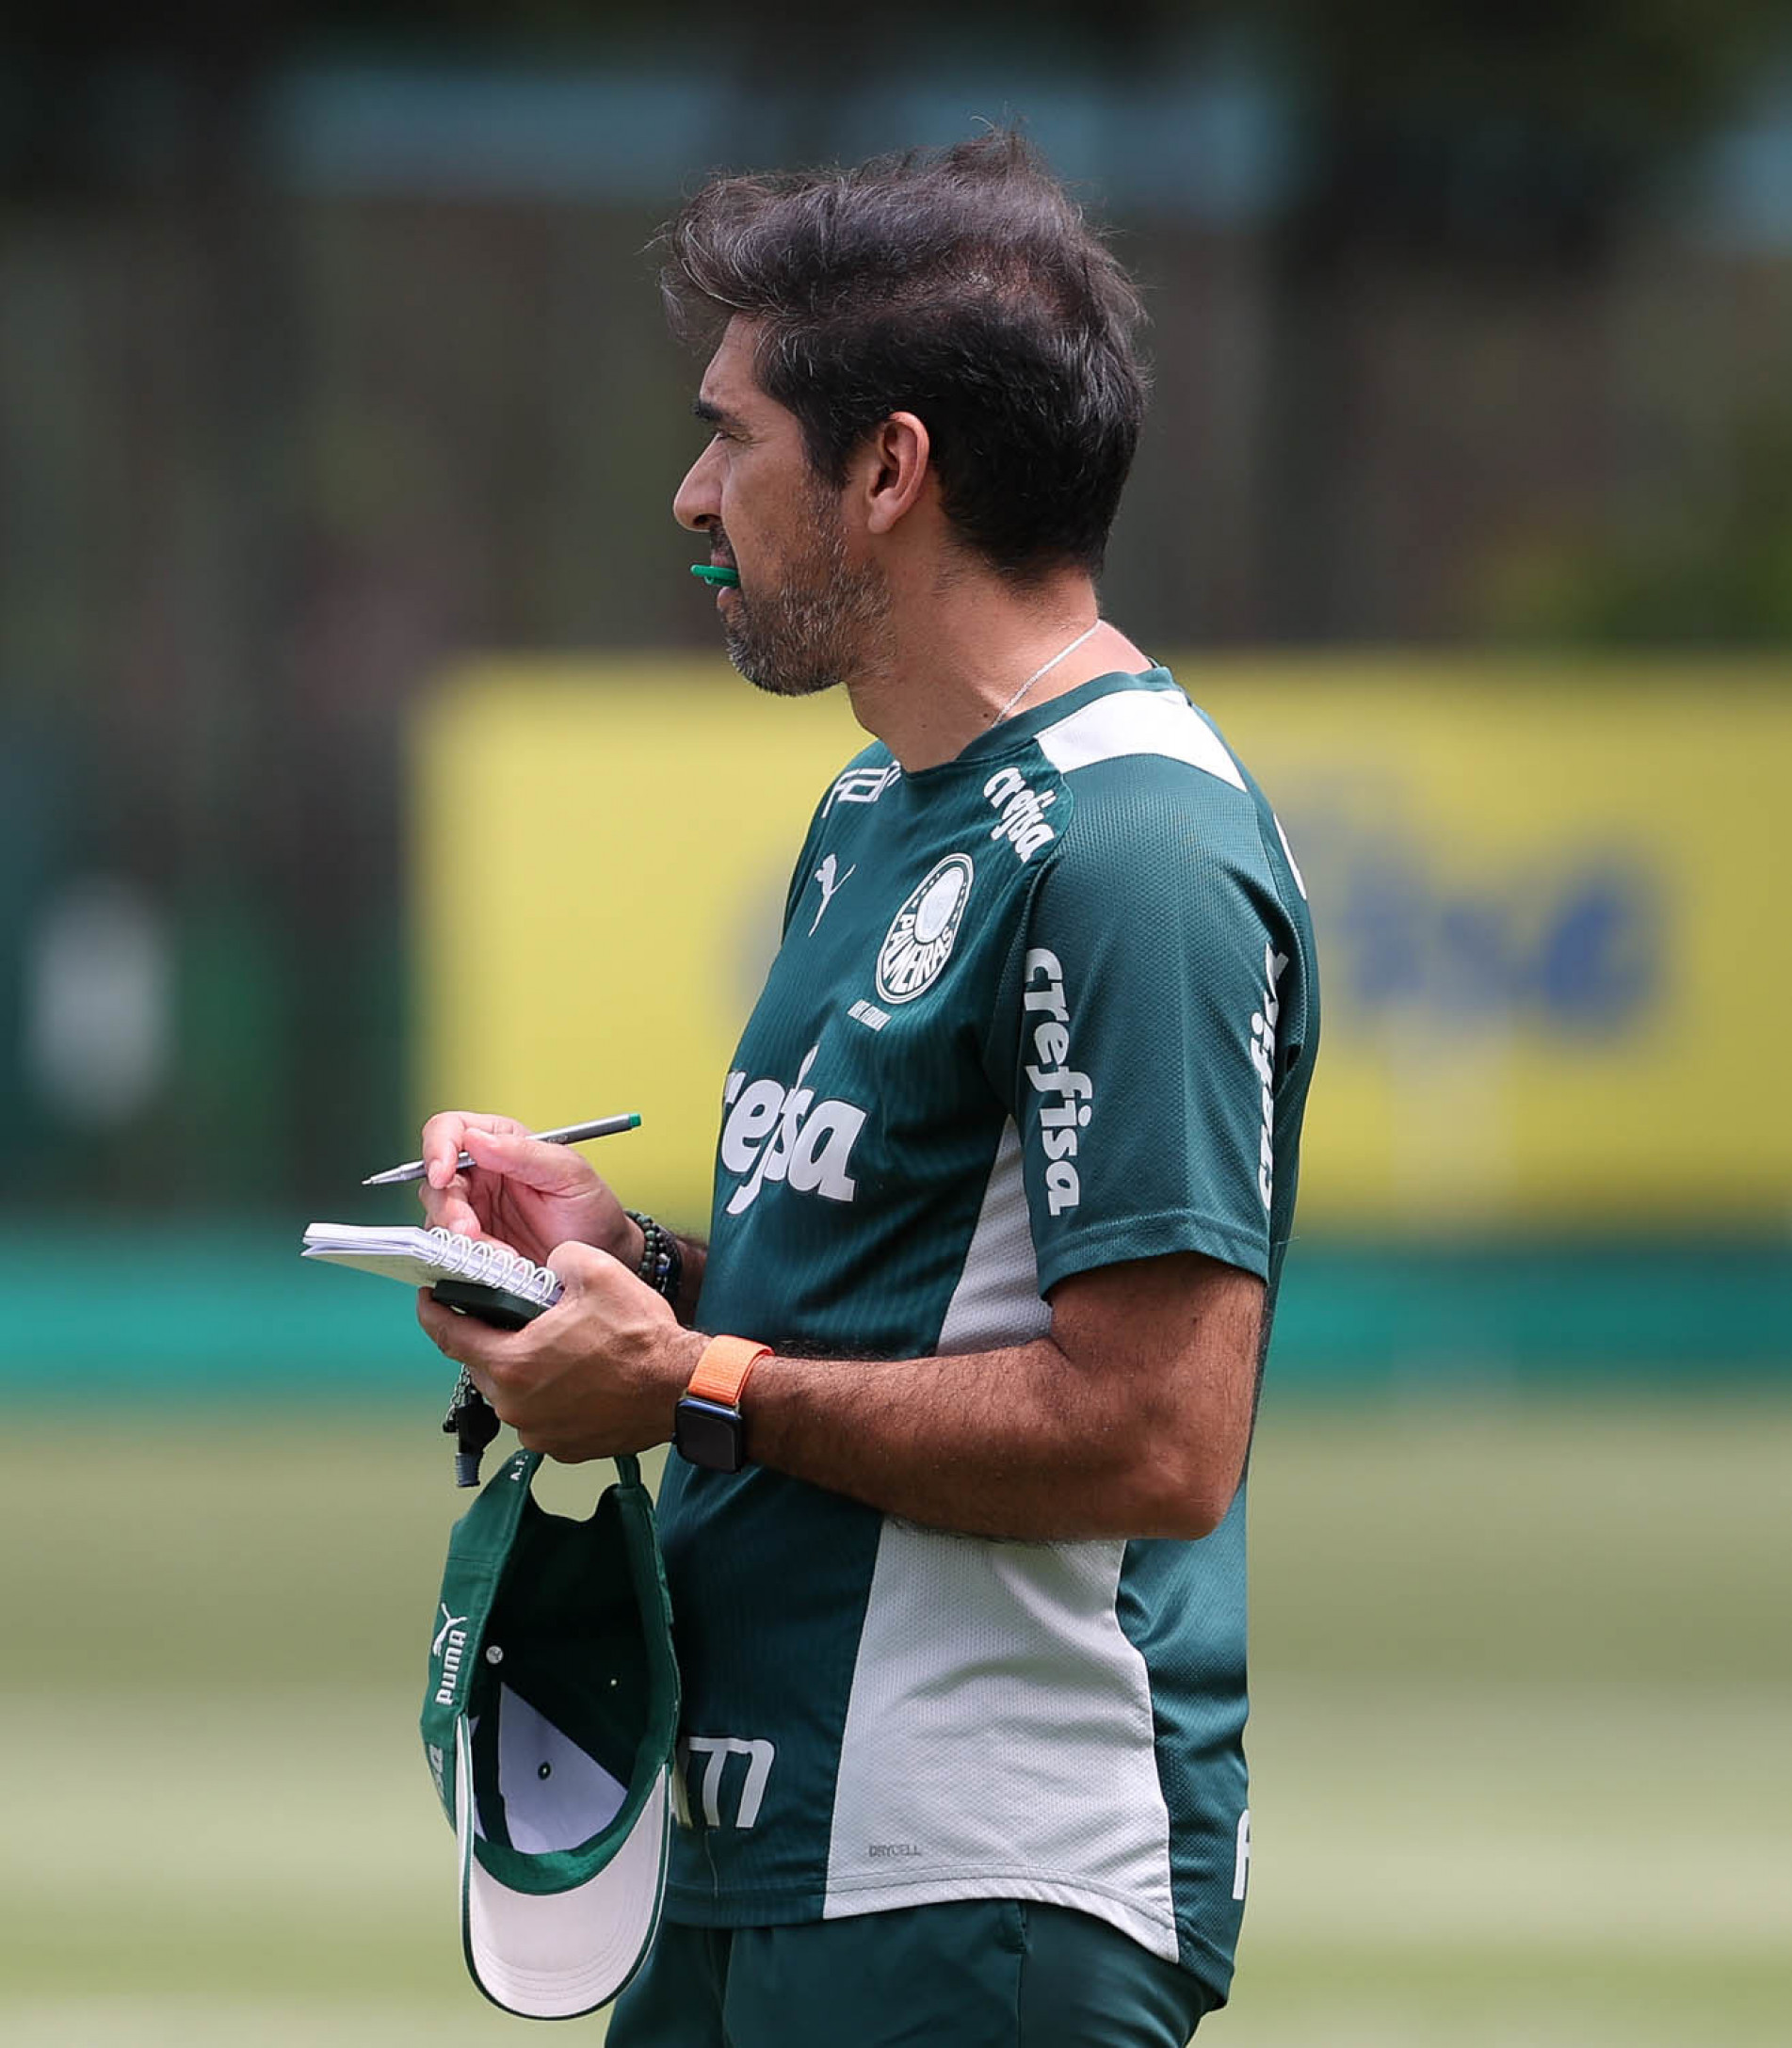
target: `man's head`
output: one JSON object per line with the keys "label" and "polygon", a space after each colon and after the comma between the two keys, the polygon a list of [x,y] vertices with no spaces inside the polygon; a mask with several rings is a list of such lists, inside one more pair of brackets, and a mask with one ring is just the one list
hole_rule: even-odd
{"label": "man's head", "polygon": [[695,411],[712,429],[710,442],[680,485],[673,510],[683,524],[708,536],[714,559],[738,568],[740,587],[718,591],[717,601],[730,658],[747,679],[773,695],[810,695],[864,671],[874,631],[888,617],[889,594],[880,564],[849,555],[840,495],[811,469],[797,416],[760,388],[754,365],[755,325],[738,317],[731,320],[706,370]]}
{"label": "man's head", "polygon": [[[912,438],[951,544],[971,563],[1022,584],[1072,569],[1096,574],[1140,427],[1146,379],[1134,345],[1142,309],[1126,275],[1021,137],[998,132],[945,151],[880,158],[848,170],[714,180],[690,201],[667,231],[663,287],[675,330],[693,340],[720,340],[698,413],[756,453],[761,482],[770,470],[766,437],[788,442],[778,587],[743,570],[743,590],[722,612],[742,670],[769,688],[815,688],[842,673],[843,638],[863,634],[887,601],[875,562],[853,559],[838,518],[839,494],[892,420],[920,424]],[[746,540],[741,518],[724,513],[706,453],[680,491],[679,517],[708,531],[720,553]],[[792,630],[802,644],[793,667],[783,661]]]}

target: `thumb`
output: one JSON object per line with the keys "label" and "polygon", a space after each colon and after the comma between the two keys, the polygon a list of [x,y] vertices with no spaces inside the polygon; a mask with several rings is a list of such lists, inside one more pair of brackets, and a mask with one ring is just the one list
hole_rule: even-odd
{"label": "thumb", "polygon": [[468,1127],[461,1142],[478,1169],[500,1175],[541,1193],[569,1196],[586,1192],[596,1176],[589,1162],[566,1146],[544,1142],[514,1134],[492,1132]]}
{"label": "thumb", "polygon": [[600,1291],[614,1284],[617,1276],[626,1274],[628,1269],[608,1253],[581,1241],[572,1240],[556,1247],[545,1263],[560,1281],[566,1295],[578,1296]]}

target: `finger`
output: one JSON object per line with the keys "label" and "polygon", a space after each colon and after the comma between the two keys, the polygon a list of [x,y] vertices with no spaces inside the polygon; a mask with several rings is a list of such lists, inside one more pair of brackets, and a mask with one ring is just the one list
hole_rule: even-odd
{"label": "finger", "polygon": [[418,1289],[415,1311],[418,1323],[442,1353],[457,1363],[460,1363],[455,1339],[458,1324],[466,1321],[434,1300],[428,1288]]}
{"label": "finger", "polygon": [[472,1204],[469,1185],[465,1175],[456,1175],[444,1189],[433,1189],[426,1183],[419,1184],[419,1197],[428,1225],[445,1229],[456,1234],[477,1238],[485,1234],[478,1214]]}
{"label": "finger", "polygon": [[479,1169],[504,1176],[536,1191],[559,1196],[589,1194],[600,1179],[589,1162],[567,1146],[540,1141],[517,1133],[468,1128],[462,1143]]}
{"label": "finger", "polygon": [[431,1117],[422,1128],[421,1154],[426,1169],[426,1182],[437,1189],[444,1189],[459,1170],[458,1163],[468,1131],[481,1129],[521,1133],[527,1127],[509,1118],[449,1110]]}
{"label": "finger", "polygon": [[432,1117],[425,1123],[421,1136],[421,1155],[426,1169],[425,1185],[432,1189],[444,1190],[456,1176],[466,1120],[460,1112],[443,1112]]}
{"label": "finger", "polygon": [[489,1400],[508,1357],[509,1333],[502,1332],[474,1316],[458,1312],[435,1301],[427,1288],[418,1291],[416,1309],[417,1321],[445,1358],[466,1368]]}

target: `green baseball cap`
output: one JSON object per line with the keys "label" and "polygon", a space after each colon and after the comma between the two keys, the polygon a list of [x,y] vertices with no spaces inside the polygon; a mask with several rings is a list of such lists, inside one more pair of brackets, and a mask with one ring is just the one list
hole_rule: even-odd
{"label": "green baseball cap", "polygon": [[619,1476],[584,1522],[547,1513],[530,1492],[541,1454],[521,1451],[496,1473],[452,1532],[432,1641],[421,1732],[437,1793],[458,1833],[464,1959],[475,1982],[494,2004],[520,2016],[567,2019],[610,2001],[631,1978],[654,1940],[664,1888],[679,1696],[668,1597],[650,1501],[633,1456],[616,1459]]}

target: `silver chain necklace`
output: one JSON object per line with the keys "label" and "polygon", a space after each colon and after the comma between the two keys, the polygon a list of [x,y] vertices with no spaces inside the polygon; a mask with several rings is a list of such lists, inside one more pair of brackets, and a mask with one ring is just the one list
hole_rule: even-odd
{"label": "silver chain necklace", "polygon": [[1025,680],[989,722],[993,726],[1006,718],[1032,687],[1037,683],[1094,635],[1103,622],[1099,617],[1096,621]]}

